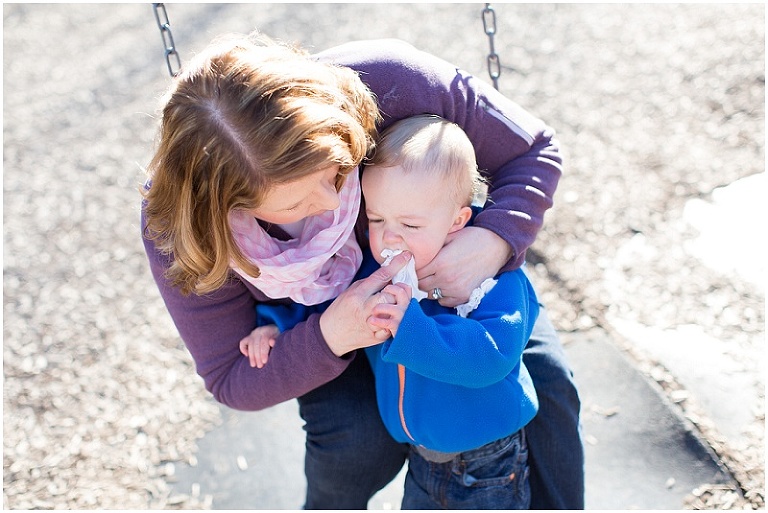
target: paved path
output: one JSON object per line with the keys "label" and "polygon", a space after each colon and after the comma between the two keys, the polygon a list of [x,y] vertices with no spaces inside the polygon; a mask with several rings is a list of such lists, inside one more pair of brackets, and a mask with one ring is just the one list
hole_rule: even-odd
{"label": "paved path", "polygon": [[[729,474],[723,471],[717,458],[700,438],[691,424],[683,419],[661,391],[637,372],[632,361],[618,350],[601,330],[565,336],[567,352],[578,380],[583,404],[583,432],[586,454],[586,509],[683,509],[688,494],[699,486],[716,483],[732,484]],[[301,509],[305,485],[303,471],[303,433],[295,401],[291,401],[262,412],[246,413],[223,409],[224,423],[207,434],[200,442],[196,466],[182,465],[176,470],[174,492],[181,494],[196,494],[204,503],[207,499],[213,509]],[[373,509],[399,509],[404,471],[397,479],[373,498],[369,506]]]}

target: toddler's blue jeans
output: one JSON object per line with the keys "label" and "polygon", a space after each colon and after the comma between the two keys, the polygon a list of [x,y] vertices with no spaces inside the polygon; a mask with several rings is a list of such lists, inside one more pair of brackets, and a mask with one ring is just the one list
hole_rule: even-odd
{"label": "toddler's blue jeans", "polygon": [[[305,422],[306,440],[305,472],[307,480],[306,509],[366,509],[369,499],[397,475],[409,453],[409,445],[397,443],[389,435],[380,418],[376,402],[374,379],[366,358],[361,351],[343,374],[334,380],[299,398],[300,413]],[[580,400],[557,334],[547,316],[546,310],[542,307],[531,338],[524,352],[524,361],[533,379],[540,405],[539,414],[525,427],[528,447],[531,509],[584,509],[584,456],[579,423]]]}
{"label": "toddler's blue jeans", "polygon": [[528,478],[528,451],[523,429],[514,434],[476,449],[462,453],[446,463],[437,463],[426,460],[416,450],[411,449],[402,508],[410,510],[441,509],[498,509],[509,510],[530,509],[530,490]]}

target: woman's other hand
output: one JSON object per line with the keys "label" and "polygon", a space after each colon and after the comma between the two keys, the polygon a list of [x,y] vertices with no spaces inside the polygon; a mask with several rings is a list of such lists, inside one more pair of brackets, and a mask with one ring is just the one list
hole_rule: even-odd
{"label": "woman's other hand", "polygon": [[433,299],[432,291],[437,287],[443,295],[439,302],[442,306],[453,307],[467,302],[472,291],[486,279],[496,275],[512,256],[513,252],[508,243],[491,231],[484,228],[468,226],[449,235],[445,244],[433,260],[418,271],[419,288],[429,293],[429,298]]}

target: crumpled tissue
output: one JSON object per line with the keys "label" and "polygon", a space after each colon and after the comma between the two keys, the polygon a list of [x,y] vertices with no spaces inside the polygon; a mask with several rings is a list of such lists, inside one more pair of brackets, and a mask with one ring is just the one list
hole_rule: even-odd
{"label": "crumpled tissue", "polygon": [[[414,257],[412,257],[406,265],[406,266],[396,273],[392,280],[393,283],[403,283],[409,285],[412,290],[412,297],[419,301],[428,297],[428,293],[423,291],[418,288],[418,279],[416,274]],[[393,258],[402,252],[402,250],[383,249],[380,256],[385,259],[381,266],[383,267],[388,266]]]}

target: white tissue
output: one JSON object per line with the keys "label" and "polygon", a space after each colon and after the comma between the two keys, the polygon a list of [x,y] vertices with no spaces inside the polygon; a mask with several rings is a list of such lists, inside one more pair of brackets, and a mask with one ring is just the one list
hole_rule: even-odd
{"label": "white tissue", "polygon": [[[409,285],[412,291],[412,297],[419,301],[428,297],[428,294],[418,288],[418,279],[416,274],[414,257],[412,257],[406,265],[406,266],[396,273],[392,280],[393,283],[403,283]],[[381,266],[383,267],[388,266],[393,258],[402,252],[402,250],[383,249],[380,257],[385,259]]]}
{"label": "white tissue", "polygon": [[483,297],[496,285],[497,281],[492,278],[488,278],[477,288],[473,290],[467,303],[456,306],[457,314],[462,317],[467,317],[469,313],[478,307]]}

